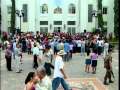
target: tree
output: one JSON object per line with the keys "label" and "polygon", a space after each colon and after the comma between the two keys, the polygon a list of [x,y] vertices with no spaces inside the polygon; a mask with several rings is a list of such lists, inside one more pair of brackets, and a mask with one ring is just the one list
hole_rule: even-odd
{"label": "tree", "polygon": [[15,0],[11,0],[12,4],[11,17],[11,25],[10,32],[13,34],[15,34]]}
{"label": "tree", "polygon": [[98,11],[100,11],[100,13],[98,13],[98,27],[100,27],[102,32],[103,33],[104,33],[104,29],[103,25],[104,25],[102,12],[102,0],[98,0]]}
{"label": "tree", "polygon": [[114,0],[114,34],[117,39],[119,35],[119,0]]}
{"label": "tree", "polygon": [[[1,6],[0,8],[0,38],[1,36]],[[1,5],[1,1],[0,3]]]}

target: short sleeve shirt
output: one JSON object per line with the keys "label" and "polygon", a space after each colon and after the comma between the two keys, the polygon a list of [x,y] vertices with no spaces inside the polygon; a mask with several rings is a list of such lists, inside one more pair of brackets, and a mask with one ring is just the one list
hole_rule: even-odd
{"label": "short sleeve shirt", "polygon": [[60,69],[63,69],[64,65],[64,63],[62,59],[62,57],[58,56],[56,56],[55,63],[54,76],[54,78],[60,77],[63,78],[63,74],[61,73]]}

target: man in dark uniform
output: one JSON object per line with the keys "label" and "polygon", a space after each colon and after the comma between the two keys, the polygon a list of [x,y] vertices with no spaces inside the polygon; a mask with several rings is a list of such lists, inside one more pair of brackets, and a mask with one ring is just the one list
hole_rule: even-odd
{"label": "man in dark uniform", "polygon": [[112,79],[111,81],[112,71],[112,61],[111,50],[108,50],[108,56],[107,54],[104,60],[104,68],[106,68],[106,73],[104,79],[104,84],[107,85],[108,85],[107,81],[107,77],[109,79],[109,83],[113,83]]}

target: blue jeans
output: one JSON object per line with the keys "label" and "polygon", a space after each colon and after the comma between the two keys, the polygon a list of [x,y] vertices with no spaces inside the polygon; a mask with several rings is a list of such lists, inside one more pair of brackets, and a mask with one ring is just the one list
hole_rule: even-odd
{"label": "blue jeans", "polygon": [[81,46],[81,55],[85,53],[85,46]]}
{"label": "blue jeans", "polygon": [[59,77],[55,78],[54,78],[52,82],[52,90],[57,90],[58,86],[59,88],[60,82],[61,84],[64,89],[65,90],[69,90],[68,86],[64,79]]}
{"label": "blue jeans", "polygon": [[69,61],[69,52],[68,52],[62,57],[64,57],[64,61]]}

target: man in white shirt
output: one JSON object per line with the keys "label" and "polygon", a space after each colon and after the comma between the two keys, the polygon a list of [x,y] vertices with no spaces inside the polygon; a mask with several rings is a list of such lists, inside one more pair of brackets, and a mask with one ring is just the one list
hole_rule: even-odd
{"label": "man in white shirt", "polygon": [[38,65],[37,58],[38,60],[39,50],[39,49],[36,45],[35,43],[34,46],[32,50],[33,54],[34,57],[33,68],[37,69]]}
{"label": "man in white shirt", "polygon": [[55,59],[55,64],[54,73],[54,77],[52,78],[54,78],[52,82],[52,90],[57,90],[58,86],[59,88],[60,83],[64,89],[65,90],[69,90],[68,87],[68,85],[66,83],[64,79],[68,78],[67,77],[63,69],[64,65],[64,63],[62,57],[65,53],[64,50],[60,50],[57,54],[57,55]]}
{"label": "man in white shirt", "polygon": [[81,48],[81,40],[79,40],[81,39],[77,40],[77,51],[80,52]]}
{"label": "man in white shirt", "polygon": [[49,77],[51,74],[51,68],[54,69],[54,65],[53,67],[51,60],[51,57],[53,54],[52,50],[51,52],[52,48],[51,50],[50,46],[46,46],[45,53],[44,53],[46,60],[45,58],[45,62],[44,66],[46,70],[46,73]]}

